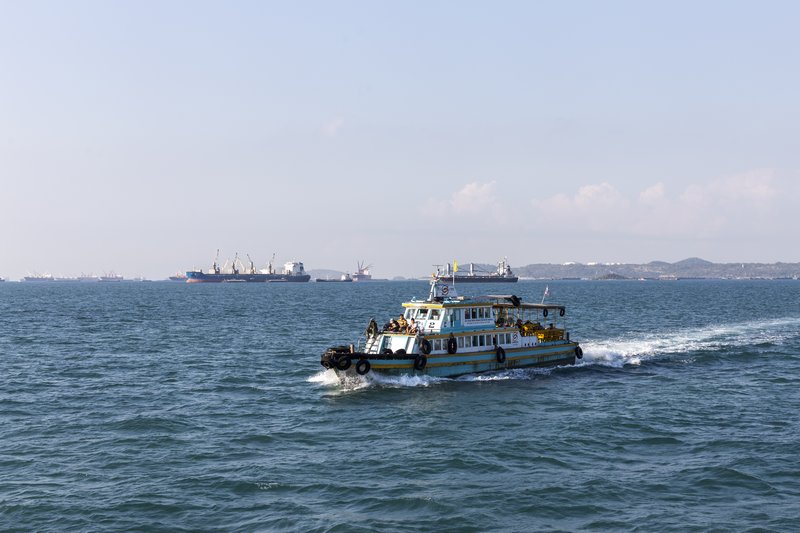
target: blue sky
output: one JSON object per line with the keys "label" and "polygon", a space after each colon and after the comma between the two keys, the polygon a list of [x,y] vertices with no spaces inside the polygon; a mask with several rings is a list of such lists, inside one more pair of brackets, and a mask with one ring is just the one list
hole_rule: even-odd
{"label": "blue sky", "polygon": [[367,260],[378,277],[426,275],[434,264],[453,260],[492,263],[506,255],[512,266],[540,262],[618,262],[677,261],[694,255],[717,262],[800,261],[796,216],[800,202],[799,5],[792,2],[352,2],[0,2],[0,276],[18,278],[32,271],[66,275],[114,270],[125,275],[161,278],[178,270],[209,265],[219,247],[223,257],[248,252],[262,267],[274,252],[279,262],[298,258],[309,268],[354,269],[358,260]]}

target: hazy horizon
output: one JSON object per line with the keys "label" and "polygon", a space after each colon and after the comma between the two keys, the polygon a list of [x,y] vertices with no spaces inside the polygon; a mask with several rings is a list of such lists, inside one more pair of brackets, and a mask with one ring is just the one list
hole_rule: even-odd
{"label": "hazy horizon", "polygon": [[297,259],[309,269],[354,271],[359,260],[372,264],[375,278],[426,275],[433,265],[454,261],[493,264],[505,256],[513,267],[537,263],[642,263],[698,257],[715,263],[800,262],[795,219],[800,200],[800,117],[797,21],[800,5],[791,2],[557,3],[505,2],[376,3],[356,1],[291,4],[254,2],[43,2],[3,2],[0,37],[0,277],[18,279],[31,273],[71,276],[109,272],[156,279],[196,267],[207,269],[220,248],[220,260],[249,253],[258,268]]}

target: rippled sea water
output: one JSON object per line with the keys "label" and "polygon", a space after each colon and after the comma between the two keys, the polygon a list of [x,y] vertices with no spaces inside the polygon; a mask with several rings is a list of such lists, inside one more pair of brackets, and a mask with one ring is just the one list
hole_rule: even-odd
{"label": "rippled sea water", "polygon": [[696,531],[797,531],[800,521],[800,281],[545,282],[460,286],[461,293],[510,292],[538,302],[547,283],[553,302],[566,303],[572,338],[581,342],[586,357],[578,366],[548,370],[520,370],[453,379],[383,378],[375,374],[342,386],[318,364],[325,347],[357,341],[372,316],[380,322],[400,311],[399,302],[428,293],[425,282],[192,285],[168,282],[100,284],[0,283],[0,530],[35,531]]}

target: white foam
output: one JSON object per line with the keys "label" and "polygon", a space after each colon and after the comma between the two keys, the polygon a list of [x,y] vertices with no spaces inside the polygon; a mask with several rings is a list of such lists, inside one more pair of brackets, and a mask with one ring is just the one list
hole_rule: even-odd
{"label": "white foam", "polygon": [[790,337],[800,335],[800,318],[784,318],[741,323],[705,326],[642,334],[637,334],[629,338],[610,339],[582,342],[584,357],[581,364],[596,364],[614,367],[621,367],[627,364],[638,365],[643,361],[654,357],[700,350],[720,350],[763,343],[781,343]]}

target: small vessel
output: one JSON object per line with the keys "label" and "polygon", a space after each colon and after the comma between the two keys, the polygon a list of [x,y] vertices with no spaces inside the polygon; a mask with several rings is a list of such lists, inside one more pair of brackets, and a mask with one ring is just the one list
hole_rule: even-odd
{"label": "small vessel", "polygon": [[274,253],[266,269],[256,270],[253,262],[248,255],[249,267],[245,267],[239,259],[237,253],[232,262],[227,261],[221,268],[218,263],[219,249],[211,268],[206,272],[199,270],[186,271],[187,282],[191,283],[204,282],[229,282],[233,281],[244,282],[272,282],[276,281],[299,282],[308,282],[311,276],[305,272],[303,263],[298,261],[290,261],[285,263],[282,273],[276,273],[273,267]]}
{"label": "small vessel", "polygon": [[54,277],[50,274],[44,274],[42,275],[35,273],[23,277],[23,281],[30,282],[50,282],[54,280]]}
{"label": "small vessel", "polygon": [[340,279],[318,278],[315,279],[316,282],[352,282],[353,280],[350,274],[346,273],[341,275]]}
{"label": "small vessel", "polygon": [[90,273],[91,274],[80,273],[82,274],[78,277],[78,281],[83,282],[95,282],[99,281],[99,277],[94,275]]}
{"label": "small vessel", "polygon": [[[494,272],[476,272],[473,263],[469,263],[469,272],[466,274],[458,275],[458,265],[454,262],[452,270],[449,262],[445,267],[445,273],[438,272],[440,280],[451,283],[455,280],[456,285],[460,283],[508,282],[513,283],[518,281],[518,277],[514,275],[507,261],[507,258],[503,258],[498,264]],[[436,265],[438,271],[440,265]]]}
{"label": "small vessel", "polygon": [[99,282],[119,282],[123,281],[124,277],[115,273],[115,272],[111,271],[99,277]]}
{"label": "small vessel", "polygon": [[181,272],[176,272],[176,274],[168,277],[170,278],[167,278],[171,281],[182,282],[186,282],[188,278],[187,277],[185,273]]}
{"label": "small vessel", "polygon": [[365,262],[358,262],[357,266],[357,270],[352,276],[352,280],[357,282],[362,281],[372,281],[372,276],[369,270],[373,265],[365,265]]}
{"label": "small vessel", "polygon": [[566,311],[563,305],[543,303],[524,303],[516,295],[491,295],[469,298],[457,296],[455,287],[434,276],[427,299],[404,302],[401,317],[379,328],[375,319],[370,320],[364,335],[356,344],[331,347],[321,355],[321,365],[336,372],[340,379],[355,375],[364,375],[372,371],[389,374],[426,375],[444,377],[517,368],[571,365],[584,354],[578,343],[571,340],[566,327]]}

